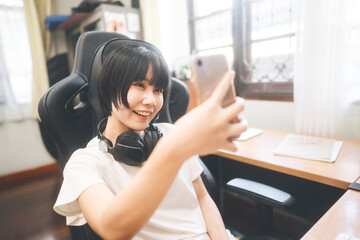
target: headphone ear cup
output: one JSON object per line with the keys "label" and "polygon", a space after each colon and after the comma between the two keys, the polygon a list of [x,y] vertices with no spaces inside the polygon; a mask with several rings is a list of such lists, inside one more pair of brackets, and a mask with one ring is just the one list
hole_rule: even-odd
{"label": "headphone ear cup", "polygon": [[158,140],[154,139],[154,132],[152,131],[145,131],[144,140],[146,144],[147,151],[147,155],[149,156],[155,146],[155,145],[157,141]]}
{"label": "headphone ear cup", "polygon": [[149,130],[145,131],[144,139],[147,149],[147,158],[153,150],[158,141],[159,141],[160,137],[162,137],[162,133],[158,131],[158,129],[154,126],[153,125],[149,128],[152,130]]}
{"label": "headphone ear cup", "polygon": [[147,153],[146,149],[145,142],[137,133],[132,131],[127,131],[129,132],[125,132],[118,136],[114,148],[109,149],[109,153],[111,153],[117,161],[122,162],[128,165],[133,166],[137,166],[142,164],[147,158]]}
{"label": "headphone ear cup", "polygon": [[116,142],[116,144],[127,145],[134,147],[138,147],[145,148],[145,142],[142,137],[135,132],[133,131],[126,131],[118,136]]}
{"label": "headphone ear cup", "polygon": [[101,134],[105,129],[107,121],[107,117],[99,122],[98,126],[98,130],[99,146],[100,151],[109,153],[113,156],[116,161],[122,162],[128,165],[133,166],[138,166],[142,164],[148,157],[154,148],[156,144],[162,135],[162,134],[157,127],[150,123],[149,127],[144,131],[144,139],[134,131],[128,131],[121,134],[117,137],[115,145],[113,147],[111,141]]}

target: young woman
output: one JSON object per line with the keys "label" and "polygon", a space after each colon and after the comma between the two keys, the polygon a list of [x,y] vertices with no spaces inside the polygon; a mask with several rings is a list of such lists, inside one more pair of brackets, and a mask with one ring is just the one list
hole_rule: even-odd
{"label": "young woman", "polygon": [[[167,66],[161,55],[151,47],[142,46],[125,46],[115,49],[104,62],[98,81],[99,99],[107,117],[99,124],[99,136],[91,140],[86,148],[77,150],[69,160],[64,170],[64,180],[54,210],[60,214],[66,216],[68,225],[82,225],[88,223],[93,230],[104,239],[194,239],[198,240],[213,239],[231,239],[231,235],[227,233],[218,210],[205,188],[200,176],[202,169],[197,160],[197,154],[202,155],[213,153],[219,148],[235,152],[236,146],[229,140],[239,136],[247,128],[238,117],[243,108],[243,101],[239,99],[228,107],[222,108],[221,103],[234,75],[234,71],[229,71],[208,100],[181,118],[173,125],[162,123],[152,125],[151,122],[161,109],[164,104],[169,77]],[[113,149],[133,141],[134,134],[137,142],[146,146],[140,151],[144,156],[134,164],[131,153],[140,149],[131,146],[120,152]],[[153,150],[145,140],[149,133],[156,136],[156,144]]]}

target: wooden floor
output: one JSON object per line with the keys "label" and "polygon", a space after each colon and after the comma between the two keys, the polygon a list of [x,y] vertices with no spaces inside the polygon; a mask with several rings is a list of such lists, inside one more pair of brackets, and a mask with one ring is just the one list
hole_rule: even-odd
{"label": "wooden floor", "polygon": [[65,218],[55,213],[52,208],[55,202],[62,180],[59,169],[55,168],[40,174],[32,174],[31,176],[21,177],[21,180],[15,179],[0,182],[0,239],[13,240],[25,239],[34,240],[64,240],[71,239],[69,231],[65,224]]}

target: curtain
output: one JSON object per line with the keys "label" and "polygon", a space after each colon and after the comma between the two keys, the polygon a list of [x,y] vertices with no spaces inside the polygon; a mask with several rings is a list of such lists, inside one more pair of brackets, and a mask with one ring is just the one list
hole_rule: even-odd
{"label": "curtain", "polygon": [[355,139],[360,139],[360,19],[359,15],[360,9],[360,1],[354,0],[299,0],[298,11],[297,50],[294,63],[294,88],[295,120],[296,132],[315,135]]}
{"label": "curtain", "polygon": [[45,17],[52,14],[52,1],[46,0],[24,0],[24,7],[27,23],[29,37],[31,49],[32,60],[33,64],[33,77],[32,106],[31,110],[33,118],[38,118],[38,114],[37,109],[38,103],[41,97],[49,87],[49,83],[46,62],[46,52],[50,52],[50,39],[45,27]]}
{"label": "curtain", "polygon": [[30,117],[30,108],[29,104],[31,100],[31,60],[26,28],[25,19],[22,2],[15,1],[10,4],[6,4],[0,0],[0,86],[0,122],[9,121],[15,121],[25,119]]}
{"label": "curtain", "polygon": [[34,1],[38,17],[38,19],[41,31],[41,35],[43,42],[43,47],[45,51],[45,55],[47,59],[50,58],[51,50],[51,35],[50,31],[46,29],[46,24],[45,20],[47,16],[53,15],[53,0],[36,0]]}
{"label": "curtain", "polygon": [[160,34],[159,26],[158,7],[158,0],[140,0],[140,6],[142,17],[143,33],[144,37],[144,41],[151,43],[160,49],[161,49]]}

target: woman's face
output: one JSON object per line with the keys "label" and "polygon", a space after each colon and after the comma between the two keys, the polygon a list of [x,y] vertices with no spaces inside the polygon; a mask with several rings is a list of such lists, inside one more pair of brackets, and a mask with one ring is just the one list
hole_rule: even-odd
{"label": "woman's face", "polygon": [[129,130],[140,131],[145,129],[163,106],[163,89],[157,88],[149,83],[149,82],[152,77],[152,68],[150,64],[150,66],[145,79],[139,82],[133,82],[128,90],[127,99],[129,105],[129,109],[120,104],[120,109],[116,109],[114,105],[112,107],[112,116],[116,117],[121,131],[127,131]]}

